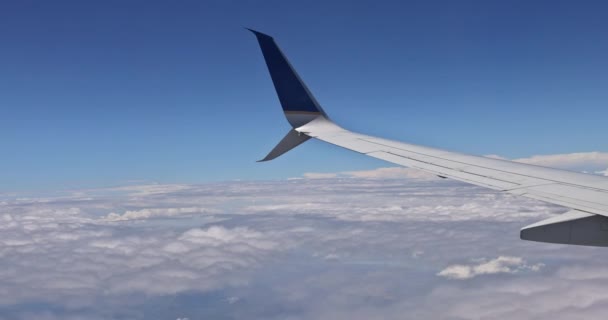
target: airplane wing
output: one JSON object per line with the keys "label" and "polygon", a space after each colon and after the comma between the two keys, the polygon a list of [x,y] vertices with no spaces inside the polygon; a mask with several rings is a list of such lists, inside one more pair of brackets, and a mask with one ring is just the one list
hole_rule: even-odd
{"label": "airplane wing", "polygon": [[257,31],[250,30],[256,35],[278,96],[286,117],[293,128],[269,154],[262,161],[272,160],[311,138],[316,139],[369,156],[399,165],[423,170],[437,175],[496,190],[560,205],[572,209],[566,213],[521,228],[520,239],[543,242],[593,246],[608,246],[608,178],[604,177],[479,156],[475,156],[375,137],[349,131],[335,124],[324,111],[276,44],[273,38]]}

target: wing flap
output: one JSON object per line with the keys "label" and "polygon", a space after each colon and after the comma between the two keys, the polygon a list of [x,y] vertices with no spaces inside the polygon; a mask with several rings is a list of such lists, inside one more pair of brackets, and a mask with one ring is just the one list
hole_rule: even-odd
{"label": "wing flap", "polygon": [[522,228],[520,232],[520,238],[525,240],[563,244],[595,246],[608,246],[608,218],[604,216],[591,214],[576,210],[572,210],[564,214],[547,219]]}
{"label": "wing flap", "polygon": [[582,188],[575,185],[568,185],[556,183],[541,185],[524,188],[511,190],[507,192],[514,194],[556,204],[563,206],[601,215],[608,216],[608,193],[593,189]]}

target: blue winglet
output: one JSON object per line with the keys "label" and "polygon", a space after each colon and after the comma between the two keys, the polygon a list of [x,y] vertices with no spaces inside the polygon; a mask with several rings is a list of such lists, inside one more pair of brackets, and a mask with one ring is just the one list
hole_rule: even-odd
{"label": "blue winglet", "polygon": [[246,28],[256,35],[280,102],[290,124],[294,127],[302,126],[313,119],[317,116],[323,116],[328,118],[326,114],[277,45],[272,37],[252,29]]}

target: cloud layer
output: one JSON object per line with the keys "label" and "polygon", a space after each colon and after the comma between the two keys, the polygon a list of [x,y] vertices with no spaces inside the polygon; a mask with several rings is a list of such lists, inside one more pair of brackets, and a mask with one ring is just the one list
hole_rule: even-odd
{"label": "cloud layer", "polygon": [[543,166],[561,168],[581,171],[594,172],[601,169],[608,169],[608,153],[602,152],[586,152],[584,153],[556,154],[557,155],[538,155],[526,158],[514,159],[514,161],[531,164]]}
{"label": "cloud layer", "polygon": [[202,185],[149,185],[90,190],[81,190],[37,196],[7,195],[0,202],[0,319],[236,319],[421,319],[458,319],[567,318],[575,315],[588,318],[608,312],[608,295],[603,292],[608,281],[604,265],[606,254],[602,248],[572,247],[519,241],[518,229],[530,223],[563,212],[563,208],[441,179],[369,179],[366,173],[358,178],[308,179],[266,182],[239,182]]}

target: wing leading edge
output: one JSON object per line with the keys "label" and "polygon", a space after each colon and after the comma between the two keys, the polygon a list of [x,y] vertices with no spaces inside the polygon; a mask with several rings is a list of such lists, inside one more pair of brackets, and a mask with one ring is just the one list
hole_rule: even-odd
{"label": "wing leading edge", "polygon": [[310,137],[369,156],[399,165],[415,168],[441,176],[504,192],[552,203],[572,209],[570,212],[521,228],[520,239],[544,242],[596,246],[608,246],[608,178],[604,177],[484,157],[469,155],[390,140],[357,133],[344,129],[331,121],[270,36],[254,31],[258,40],[286,117],[293,128],[281,142],[264,160],[274,159],[305,141]]}

